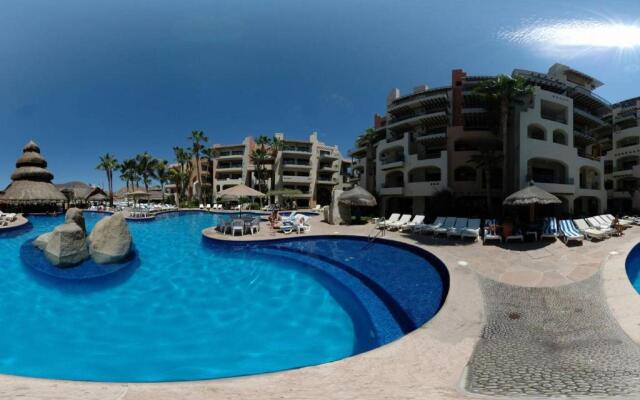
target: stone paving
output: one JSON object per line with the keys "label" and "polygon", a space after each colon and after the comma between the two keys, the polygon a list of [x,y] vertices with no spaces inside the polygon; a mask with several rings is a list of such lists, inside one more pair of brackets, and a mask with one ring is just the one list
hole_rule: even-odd
{"label": "stone paving", "polygon": [[616,322],[607,305],[602,288],[601,275],[598,273],[583,281],[560,287],[550,288],[526,288],[509,285],[485,278],[480,278],[487,321],[467,369],[466,388],[471,392],[488,395],[516,396],[529,395],[542,396],[575,395],[633,395],[640,398],[640,347],[629,338]]}

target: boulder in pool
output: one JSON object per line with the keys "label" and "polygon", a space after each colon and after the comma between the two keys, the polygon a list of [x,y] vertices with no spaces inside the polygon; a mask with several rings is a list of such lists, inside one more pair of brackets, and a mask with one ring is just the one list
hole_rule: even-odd
{"label": "boulder in pool", "polygon": [[66,223],[56,227],[50,234],[49,239],[44,249],[46,258],[53,264],[60,267],[69,267],[80,263],[88,258],[89,254],[85,234],[81,227],[75,223]]}
{"label": "boulder in pool", "polygon": [[51,237],[53,232],[47,232],[37,237],[34,241],[34,245],[39,249],[44,251]]}
{"label": "boulder in pool", "polygon": [[83,232],[87,233],[86,232],[86,227],[82,209],[76,208],[69,208],[66,213],[65,218],[65,223],[75,223],[82,228]]}
{"label": "boulder in pool", "polygon": [[91,256],[96,263],[103,264],[116,263],[125,259],[131,250],[132,240],[128,226],[123,213],[116,213],[111,216],[106,217],[97,222],[89,236],[89,251]]}

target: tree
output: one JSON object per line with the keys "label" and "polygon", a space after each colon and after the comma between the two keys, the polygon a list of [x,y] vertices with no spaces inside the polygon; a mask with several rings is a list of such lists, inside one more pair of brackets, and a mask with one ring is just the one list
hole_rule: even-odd
{"label": "tree", "polygon": [[155,164],[155,175],[159,182],[161,187],[162,199],[162,203],[165,204],[165,188],[164,190],[165,184],[170,180],[169,170],[167,166],[168,162],[165,160],[158,160]]}
{"label": "tree", "polygon": [[173,149],[176,160],[180,166],[180,175],[173,175],[180,178],[180,182],[176,183],[180,199],[184,198],[186,187],[186,182],[189,178],[191,166],[191,153],[186,149],[181,147],[175,146]]}
{"label": "tree", "polygon": [[[270,138],[268,142],[269,150],[269,162],[273,164],[277,158],[279,151],[285,146],[282,140],[275,136]],[[271,167],[271,190],[275,190],[275,172],[276,174],[275,168]]]}
{"label": "tree", "polygon": [[147,152],[145,152],[136,156],[137,169],[139,176],[142,180],[146,191],[148,192],[149,185],[155,177],[156,167],[157,160]]}
{"label": "tree", "polygon": [[204,131],[192,131],[190,136],[188,137],[192,142],[191,151],[193,156],[195,157],[196,165],[197,182],[200,189],[199,200],[202,204],[202,192],[201,171],[200,158],[204,147],[203,142],[208,142],[208,137],[204,135]]}
{"label": "tree", "polygon": [[256,140],[256,144],[260,147],[255,148],[250,155],[251,160],[256,167],[256,173],[258,181],[258,190],[265,193],[267,189],[265,180],[267,175],[266,166],[271,160],[271,155],[268,149],[270,142],[270,138],[261,134]]}
{"label": "tree", "polygon": [[119,167],[119,170],[121,174],[120,177],[126,184],[127,190],[128,192],[131,185],[131,190],[135,189],[134,188],[134,183],[137,178],[137,165],[135,159],[127,159],[122,162]]}
{"label": "tree", "polygon": [[212,147],[208,147],[202,150],[204,159],[208,160],[208,168],[211,174],[211,201],[213,205],[215,202],[214,178],[213,163],[216,156],[218,152]]}
{"label": "tree", "polygon": [[116,159],[113,155],[107,153],[100,157],[100,162],[95,169],[104,170],[107,176],[109,196],[110,206],[113,206],[113,170],[118,168],[118,163]]}
{"label": "tree", "polygon": [[503,147],[503,191],[507,190],[510,191],[516,190],[512,186],[514,170],[514,141],[512,135],[508,134],[509,111],[512,104],[517,101],[520,101],[533,94],[533,87],[523,78],[519,76],[513,77],[506,75],[499,75],[494,78],[485,80],[481,82],[474,88],[474,92],[478,93],[497,105],[499,112],[499,135],[502,141]]}
{"label": "tree", "polygon": [[492,186],[491,177],[492,172],[497,170],[501,167],[504,158],[499,149],[499,143],[487,141],[480,144],[478,153],[471,155],[467,162],[476,168],[482,171],[484,179],[485,185],[487,208],[489,215],[492,215],[493,210],[492,203],[491,190]]}

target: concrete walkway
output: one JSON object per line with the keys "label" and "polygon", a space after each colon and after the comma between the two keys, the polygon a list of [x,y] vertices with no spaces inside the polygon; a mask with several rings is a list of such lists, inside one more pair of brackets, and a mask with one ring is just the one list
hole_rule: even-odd
{"label": "concrete walkway", "polygon": [[[374,399],[463,399],[484,395],[505,399],[515,395],[532,396],[599,394],[602,387],[604,392],[637,398],[637,343],[640,338],[640,297],[631,286],[624,271],[624,261],[631,248],[640,241],[640,228],[633,227],[624,236],[597,243],[585,242],[583,246],[569,247],[560,242],[484,246],[478,242],[467,243],[394,232],[386,233],[386,238],[420,246],[438,256],[449,268],[451,283],[448,298],[439,313],[425,325],[408,335],[386,346],[336,362],[294,370],[246,377],[194,382],[149,384],[113,384],[57,381],[0,375],[0,398],[132,399]],[[329,234],[369,235],[373,225],[351,226],[330,226],[313,217],[311,232],[304,235]],[[503,368],[493,368],[500,359],[490,358],[497,349],[522,354],[516,362],[523,372],[506,374]],[[607,372],[616,356],[621,362],[608,388],[605,378],[596,380],[589,360],[596,360]],[[535,372],[549,368],[556,371],[567,365],[581,378],[565,382],[556,373],[546,374]],[[240,237],[233,240],[270,239],[286,236],[265,229],[257,235]],[[535,373],[535,384],[520,382],[530,366]],[[562,346],[570,356],[565,358],[551,349]],[[515,383],[524,385],[516,391],[508,390]],[[548,341],[538,341],[541,328]],[[586,392],[583,381],[595,382]],[[216,232],[204,231],[217,238],[225,238]],[[535,355],[545,353],[544,363]],[[504,333],[518,332],[513,336]]]}

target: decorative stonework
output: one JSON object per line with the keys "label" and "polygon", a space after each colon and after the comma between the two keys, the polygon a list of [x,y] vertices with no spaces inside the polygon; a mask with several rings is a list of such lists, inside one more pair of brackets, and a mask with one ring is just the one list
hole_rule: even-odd
{"label": "decorative stonework", "polygon": [[465,385],[468,391],[479,394],[511,397],[516,396],[634,395],[640,397],[640,347],[630,339],[620,327],[608,308],[602,288],[601,274],[598,273],[583,281],[559,287],[537,288],[528,288],[509,285],[484,278],[480,278],[487,321],[480,340],[477,344],[468,366]]}

